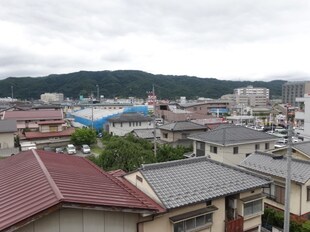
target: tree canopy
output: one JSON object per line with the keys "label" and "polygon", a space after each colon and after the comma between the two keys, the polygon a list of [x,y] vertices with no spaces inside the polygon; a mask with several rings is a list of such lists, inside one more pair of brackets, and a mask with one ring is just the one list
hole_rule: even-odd
{"label": "tree canopy", "polygon": [[124,137],[112,136],[104,136],[103,141],[105,147],[102,153],[97,158],[93,157],[90,159],[94,162],[99,166],[108,171],[111,170],[121,169],[127,172],[134,170],[138,168],[143,164],[168,161],[175,160],[183,158],[183,154],[191,149],[180,146],[174,148],[169,145],[159,145],[157,152],[157,157],[155,157],[153,149],[153,144],[147,140],[141,139],[130,134]]}
{"label": "tree canopy", "polygon": [[96,132],[94,129],[88,128],[77,128],[73,134],[71,136],[71,141],[76,145],[81,145],[86,144],[90,145],[96,143]]}

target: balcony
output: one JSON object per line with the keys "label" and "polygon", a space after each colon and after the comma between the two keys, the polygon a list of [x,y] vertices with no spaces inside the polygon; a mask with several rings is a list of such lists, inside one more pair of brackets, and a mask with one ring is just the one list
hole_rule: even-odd
{"label": "balcony", "polygon": [[225,221],[225,232],[243,232],[243,228],[244,220],[242,216],[238,215],[238,217],[237,218],[233,220]]}

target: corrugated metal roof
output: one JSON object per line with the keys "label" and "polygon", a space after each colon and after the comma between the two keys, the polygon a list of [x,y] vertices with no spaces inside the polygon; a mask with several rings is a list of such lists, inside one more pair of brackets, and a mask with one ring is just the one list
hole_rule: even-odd
{"label": "corrugated metal roof", "polygon": [[130,209],[156,211],[164,211],[161,207],[148,197],[132,186],[119,180],[111,175],[103,171],[86,159],[81,157],[72,156],[37,150],[24,152],[0,161],[0,190],[1,194],[0,201],[0,230],[7,228],[38,213],[62,202],[71,203],[83,204]]}
{"label": "corrugated metal roof", "polygon": [[26,111],[6,111],[3,116],[4,119],[8,119],[25,120],[31,120],[56,119],[63,119],[63,114],[62,110],[28,110]]}
{"label": "corrugated metal roof", "polygon": [[57,137],[64,137],[69,136],[73,134],[75,130],[75,128],[68,128],[68,129],[58,132],[25,132],[25,137],[28,139],[42,138]]}
{"label": "corrugated metal roof", "polygon": [[141,169],[139,169],[142,174],[166,208],[170,209],[201,202],[212,199],[246,191],[251,189],[258,188],[271,182],[271,180],[265,177],[260,176],[237,167],[231,166],[203,157],[197,158],[190,158],[182,160],[153,164],[144,165]]}
{"label": "corrugated metal roof", "polygon": [[[260,152],[256,152],[247,157],[246,159],[241,162],[240,166],[254,171],[257,171],[264,174],[271,175],[283,178],[286,178],[287,174],[287,161],[285,157],[277,156],[267,153]],[[292,168],[291,180],[303,184],[307,182],[310,178],[310,162],[303,160],[293,159],[291,164]]]}

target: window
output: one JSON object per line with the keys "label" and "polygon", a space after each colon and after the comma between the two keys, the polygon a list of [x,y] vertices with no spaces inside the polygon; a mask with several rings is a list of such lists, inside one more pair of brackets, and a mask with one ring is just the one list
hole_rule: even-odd
{"label": "window", "polygon": [[307,189],[307,201],[310,201],[310,186],[308,186]]}
{"label": "window", "polygon": [[163,133],[163,137],[166,138],[168,138],[168,133]]}
{"label": "window", "polygon": [[255,150],[259,150],[260,148],[260,144],[255,144]]}
{"label": "window", "polygon": [[198,142],[197,140],[196,145],[196,156],[205,156],[205,143],[201,142]]}
{"label": "window", "polygon": [[211,213],[203,215],[202,215],[192,218],[174,224],[174,232],[184,232],[191,231],[195,229],[202,228],[211,224],[212,222],[212,218],[213,214]]}
{"label": "window", "polygon": [[269,143],[265,143],[265,150],[268,150],[269,148]]}
{"label": "window", "polygon": [[274,188],[275,194],[275,201],[282,204],[285,204],[285,188],[281,186],[275,185],[275,190]]}
{"label": "window", "polygon": [[249,202],[244,204],[244,216],[247,216],[252,215],[257,213],[262,212],[262,199],[260,199],[255,201]]}
{"label": "window", "polygon": [[210,146],[210,152],[213,153],[217,154],[217,147],[215,146]]}
{"label": "window", "polygon": [[239,152],[238,151],[238,147],[233,147],[233,154],[238,154]]}

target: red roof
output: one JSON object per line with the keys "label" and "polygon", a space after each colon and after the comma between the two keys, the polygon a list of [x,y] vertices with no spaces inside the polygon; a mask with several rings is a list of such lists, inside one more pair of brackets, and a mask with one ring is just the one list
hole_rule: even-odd
{"label": "red roof", "polygon": [[118,208],[121,209],[134,209],[140,211],[164,212],[164,209],[143,193],[128,182],[121,181],[102,170],[88,160],[82,157],[73,156],[38,150],[30,150],[0,161],[0,190],[1,194],[0,203],[0,230],[3,230],[34,215],[61,203],[71,203]]}
{"label": "red roof", "polygon": [[65,130],[60,132],[25,132],[25,135],[26,139],[33,139],[42,138],[59,137],[63,137],[70,136],[74,133],[75,129],[76,128],[69,128]]}
{"label": "red roof", "polygon": [[63,120],[53,120],[49,121],[38,121],[37,124],[42,125],[58,124],[63,124],[66,122]]}
{"label": "red roof", "polygon": [[5,111],[3,115],[4,119],[8,119],[25,120],[49,120],[53,119],[62,120],[63,118],[63,114],[62,110],[30,110],[26,111]]}

